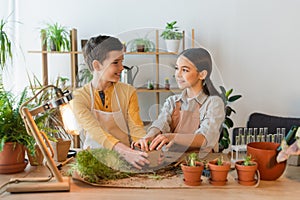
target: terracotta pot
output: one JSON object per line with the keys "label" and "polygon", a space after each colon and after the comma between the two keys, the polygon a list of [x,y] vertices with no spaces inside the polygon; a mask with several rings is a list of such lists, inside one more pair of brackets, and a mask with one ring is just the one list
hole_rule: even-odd
{"label": "terracotta pot", "polygon": [[277,155],[278,154],[277,149],[280,144],[276,143],[266,142],[253,142],[248,144],[247,145],[247,154],[252,156],[251,157],[258,163],[258,168],[260,175],[260,179],[262,180],[266,180],[270,181],[278,179],[283,173],[286,167],[286,162],[277,163],[276,159]]}
{"label": "terracotta pot", "polygon": [[212,185],[216,185],[221,186],[226,184],[227,180],[227,176],[231,166],[231,163],[229,162],[223,162],[223,165],[217,165],[217,162],[214,160],[208,162],[208,166],[210,171],[210,182]]}
{"label": "terracotta pot", "polygon": [[57,142],[50,142],[53,148],[54,152],[54,160],[60,162],[65,161],[67,157],[71,144],[71,141],[69,140],[64,140],[58,137]]}
{"label": "terracotta pot", "polygon": [[27,159],[26,161],[25,158],[25,147],[22,145],[18,143],[12,142],[6,142],[4,146],[4,148],[2,152],[0,152],[0,172],[1,174],[14,173],[20,172],[24,170],[28,163]]}
{"label": "terracotta pot", "polygon": [[199,162],[196,162],[196,166],[195,167],[187,166],[187,164],[186,163],[182,163],[181,166],[181,168],[183,172],[184,178],[184,182],[186,185],[193,186],[197,186],[201,185],[201,178],[202,172],[204,168],[204,167],[203,163]]}
{"label": "terracotta pot", "polygon": [[256,162],[251,162],[255,165],[251,165],[247,166],[243,165],[243,161],[237,161],[235,164],[236,172],[237,170],[238,180],[241,185],[254,185],[256,182],[255,176],[257,171],[258,165]]}
{"label": "terracotta pot", "polygon": [[31,166],[34,166],[43,165],[43,161],[44,157],[38,145],[35,145],[35,154],[34,156],[30,154],[30,153],[27,149],[27,155]]}
{"label": "terracotta pot", "polygon": [[145,45],[137,45],[137,52],[144,52],[145,50]]}

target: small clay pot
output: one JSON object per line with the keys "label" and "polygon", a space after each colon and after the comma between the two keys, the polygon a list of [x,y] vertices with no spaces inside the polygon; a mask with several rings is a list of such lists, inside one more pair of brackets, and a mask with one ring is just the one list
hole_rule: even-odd
{"label": "small clay pot", "polygon": [[202,180],[201,179],[202,172],[204,168],[204,164],[200,162],[196,162],[196,166],[189,166],[185,163],[183,163],[181,164],[181,168],[183,172],[184,178],[184,182],[186,185],[193,186],[197,186],[201,185]]}
{"label": "small clay pot", "polygon": [[258,165],[256,162],[251,162],[254,164],[247,166],[243,165],[243,161],[238,161],[235,163],[235,167],[237,172],[238,178],[238,182],[242,185],[252,185],[256,184],[255,175],[257,171]]}
{"label": "small clay pot", "polygon": [[231,163],[229,162],[223,162],[223,165],[217,165],[217,163],[214,159],[213,161],[209,161],[208,165],[210,172],[210,183],[213,185],[221,186],[226,184],[227,180],[227,176],[231,166]]}
{"label": "small clay pot", "polygon": [[137,52],[145,52],[145,45],[137,45]]}
{"label": "small clay pot", "polygon": [[247,144],[247,154],[252,156],[251,157],[258,163],[258,168],[260,175],[260,179],[263,180],[272,181],[278,179],[283,173],[286,167],[286,162],[277,163],[276,158],[278,153],[277,150],[280,144],[276,143],[268,142],[253,142]]}

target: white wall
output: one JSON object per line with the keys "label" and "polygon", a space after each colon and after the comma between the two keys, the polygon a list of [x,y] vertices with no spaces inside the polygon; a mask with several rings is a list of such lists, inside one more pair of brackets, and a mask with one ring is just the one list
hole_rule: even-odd
{"label": "white wall", "polygon": [[[210,50],[214,57],[215,62],[222,76],[226,89],[233,88],[237,94],[242,94],[243,98],[233,105],[237,112],[234,118],[236,126],[244,126],[248,115],[255,111],[284,116],[300,116],[300,91],[298,82],[300,57],[300,11],[300,1],[296,0],[174,0],[167,1],[155,0],[150,1],[142,0],[88,0],[84,1],[64,0],[53,0],[49,1],[31,0],[21,1],[15,0],[19,9],[17,15],[22,24],[18,25],[20,33],[19,37],[25,58],[20,58],[13,65],[22,76],[15,75],[14,83],[19,86],[23,86],[26,78],[24,77],[25,69],[30,70],[39,77],[41,73],[41,56],[37,54],[28,54],[27,50],[40,50],[39,29],[44,26],[43,22],[58,22],[70,28],[77,28],[79,39],[101,34],[108,34],[117,35],[124,32],[147,27],[163,28],[166,22],[177,20],[179,26],[190,34],[190,30],[194,27],[196,35],[196,41]],[[52,76],[68,74],[69,58],[62,58],[61,62],[49,66]],[[1,0],[0,12],[2,17],[8,14],[5,6],[8,0]]]}

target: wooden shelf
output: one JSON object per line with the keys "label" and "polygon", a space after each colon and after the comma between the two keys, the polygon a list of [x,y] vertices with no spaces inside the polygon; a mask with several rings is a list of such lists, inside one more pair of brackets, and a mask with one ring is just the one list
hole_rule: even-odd
{"label": "wooden shelf", "polygon": [[[167,92],[176,93],[180,93],[182,90],[178,88],[172,88],[169,90],[163,88],[159,88],[159,86],[163,86],[158,82],[160,81],[159,74],[160,76],[159,70],[160,72],[160,57],[166,55],[167,57],[167,55],[171,56],[178,55],[179,52],[169,52],[165,51],[160,48],[160,40],[159,42],[160,35],[159,30],[156,30],[155,37],[155,51],[151,52],[125,52],[126,57],[127,56],[133,55],[140,56],[154,56],[155,58],[155,70],[156,72],[154,76],[155,80],[153,81],[155,82],[154,89],[150,90],[145,87],[137,88],[137,92],[140,93],[154,93],[156,97],[156,104],[160,104],[160,93],[169,93]],[[182,31],[183,35],[182,41],[182,49],[185,49],[185,31]],[[191,46],[194,47],[194,29],[192,29],[192,37]],[[159,112],[159,105],[156,110],[156,116],[158,116]]]}
{"label": "wooden shelf", "polygon": [[179,53],[177,52],[125,52],[126,55],[176,55]]}
{"label": "wooden shelf", "polygon": [[70,56],[71,79],[71,88],[73,89],[77,87],[77,83],[76,79],[78,71],[78,58],[77,54],[82,54],[82,52],[78,51],[77,50],[77,31],[76,29],[72,29],[71,31],[70,29],[70,38],[71,50],[69,51],[48,51],[47,48],[46,44],[43,43],[45,36],[46,35],[42,35],[41,41],[42,47],[41,45],[42,50],[32,50],[27,52],[30,53],[34,53],[41,54],[42,56],[42,72],[43,86],[48,85],[48,54],[69,54]]}
{"label": "wooden shelf", "polygon": [[155,89],[139,88],[137,88],[137,92],[143,93],[142,92],[148,93],[147,92],[149,93],[158,92],[158,93],[163,92],[171,92],[178,93],[182,91],[181,89],[177,88],[171,88],[168,90],[163,88]]}
{"label": "wooden shelf", "polygon": [[36,53],[51,54],[82,54],[82,52],[78,51],[45,51],[31,50],[32,51],[28,51],[28,53]]}

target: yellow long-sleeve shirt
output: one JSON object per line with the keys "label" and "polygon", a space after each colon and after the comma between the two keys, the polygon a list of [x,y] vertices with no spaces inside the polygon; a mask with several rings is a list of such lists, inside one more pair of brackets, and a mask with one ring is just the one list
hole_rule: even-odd
{"label": "yellow long-sleeve shirt", "polygon": [[[94,102],[94,108],[100,110],[108,112],[118,111],[121,109],[125,120],[128,125],[131,137],[133,141],[137,141],[141,137],[145,136],[146,132],[144,129],[143,123],[140,117],[139,112],[138,97],[135,88],[130,85],[118,82],[104,91],[105,95],[105,103],[103,106],[99,95],[99,91],[93,90],[95,99]],[[97,142],[105,148],[112,149],[115,144],[119,142],[119,140],[104,130],[100,125],[100,124],[91,111],[91,103],[90,84],[87,84],[81,88],[76,89],[73,93],[74,97],[72,104],[73,111],[76,119],[79,125],[84,129],[87,134],[90,134],[91,138]],[[114,87],[117,93],[120,104],[120,108],[118,104],[115,100]]]}

